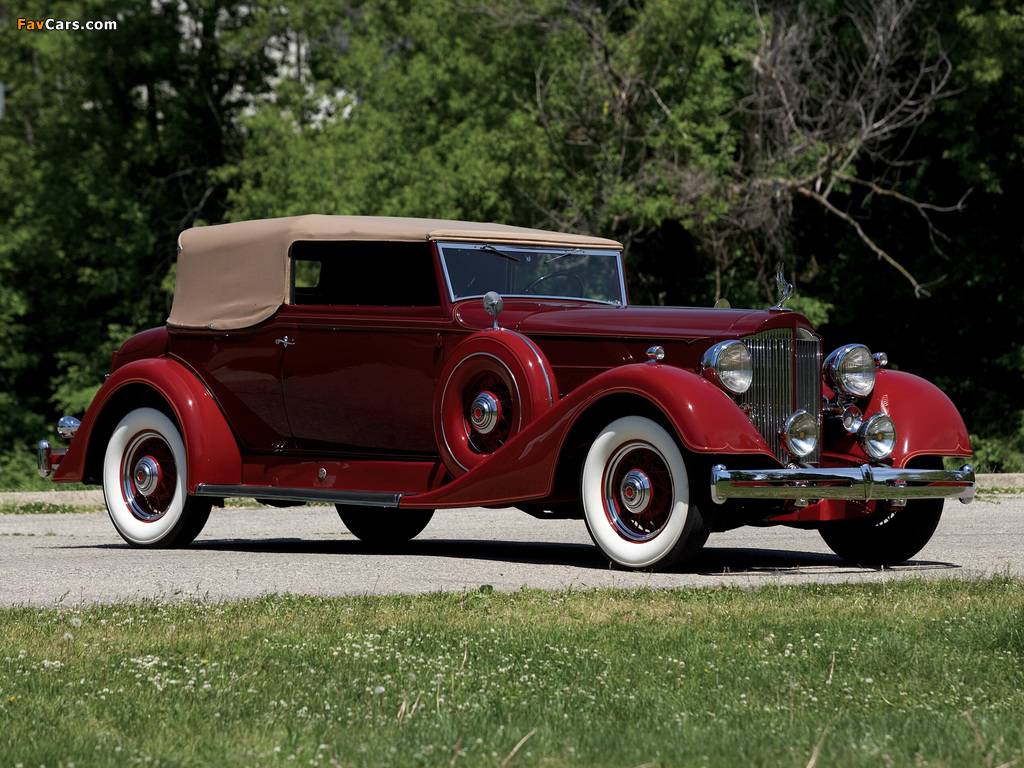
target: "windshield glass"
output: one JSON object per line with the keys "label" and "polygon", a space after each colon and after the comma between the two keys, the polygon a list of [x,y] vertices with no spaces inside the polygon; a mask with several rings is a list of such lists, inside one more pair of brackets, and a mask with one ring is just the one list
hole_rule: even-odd
{"label": "windshield glass", "polygon": [[450,295],[453,301],[482,296],[489,291],[496,291],[503,296],[526,296],[575,299],[619,305],[624,304],[624,285],[619,251],[514,247],[483,244],[464,244],[438,243]]}

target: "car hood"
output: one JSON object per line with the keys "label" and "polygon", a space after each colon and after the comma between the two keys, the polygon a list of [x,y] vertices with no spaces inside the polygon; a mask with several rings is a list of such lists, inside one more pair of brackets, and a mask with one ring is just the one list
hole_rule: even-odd
{"label": "car hood", "polygon": [[806,318],[794,312],[779,310],[760,310],[633,306],[618,308],[588,307],[546,307],[517,318],[515,329],[529,336],[561,336],[582,337],[589,336],[670,341],[718,340],[741,337],[767,330],[779,328],[800,328],[814,330]]}

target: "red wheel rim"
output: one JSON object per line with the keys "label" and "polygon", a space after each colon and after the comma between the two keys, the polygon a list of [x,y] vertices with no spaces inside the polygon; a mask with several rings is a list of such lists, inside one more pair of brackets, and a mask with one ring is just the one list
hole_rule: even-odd
{"label": "red wheel rim", "polygon": [[664,456],[647,442],[634,441],[619,447],[606,466],[603,484],[604,509],[609,522],[620,537],[633,542],[649,541],[661,533],[670,519],[674,503],[674,490],[671,472]]}
{"label": "red wheel rim", "polygon": [[124,453],[121,467],[122,491],[126,506],[137,519],[146,522],[152,522],[161,518],[171,507],[177,488],[177,471],[173,451],[161,434],[148,430],[133,438]]}

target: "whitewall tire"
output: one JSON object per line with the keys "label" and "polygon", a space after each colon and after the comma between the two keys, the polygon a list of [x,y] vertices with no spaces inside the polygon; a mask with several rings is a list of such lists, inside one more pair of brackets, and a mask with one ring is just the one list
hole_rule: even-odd
{"label": "whitewall tire", "polygon": [[612,563],[631,569],[666,569],[701,550],[709,531],[700,510],[693,504],[686,464],[675,440],[663,427],[645,417],[629,416],[612,421],[593,441],[583,466],[581,492],[585,520],[592,539]]}
{"label": "whitewall tire", "polygon": [[116,426],[107,444],[103,468],[103,489],[108,512],[117,531],[130,545],[141,547],[171,547],[187,545],[200,533],[209,516],[212,501],[189,496],[187,492],[187,461],[184,443],[178,429],[166,414],[151,408],[139,408],[128,413]]}

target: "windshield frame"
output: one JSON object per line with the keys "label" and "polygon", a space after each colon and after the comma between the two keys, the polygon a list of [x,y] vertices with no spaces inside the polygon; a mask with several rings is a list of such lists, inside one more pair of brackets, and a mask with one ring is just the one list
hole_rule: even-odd
{"label": "windshield frame", "polygon": [[502,243],[443,241],[436,241],[439,259],[449,300],[454,303],[482,297],[487,291],[456,294],[445,252],[447,248],[469,249],[492,254],[500,258],[507,258],[514,262],[518,262],[527,254],[535,255],[542,254],[556,257],[550,261],[570,256],[598,255],[612,258],[616,272],[615,280],[618,298],[610,300],[568,295],[569,296],[533,293],[499,292],[503,298],[523,298],[538,301],[568,301],[589,303],[603,306],[624,307],[627,303],[627,298],[622,249],[616,249],[511,245]]}

